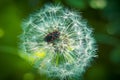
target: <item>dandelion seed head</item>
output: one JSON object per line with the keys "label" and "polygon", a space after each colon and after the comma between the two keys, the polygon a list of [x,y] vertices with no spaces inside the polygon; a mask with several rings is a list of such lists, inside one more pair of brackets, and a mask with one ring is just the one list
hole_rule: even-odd
{"label": "dandelion seed head", "polygon": [[43,7],[43,8],[39,10],[35,13],[30,15],[30,17],[22,23],[23,32],[21,36],[21,47],[25,53],[33,58],[34,58],[33,64],[34,64],[37,69],[38,67],[39,72],[47,75],[50,77],[56,77],[62,80],[69,79],[70,77],[70,79],[74,78],[76,80],[78,79],[79,80],[79,78],[85,70],[90,64],[90,63],[94,56],[95,58],[96,56],[96,46],[95,41],[92,35],[92,29],[88,27],[87,23],[82,19],[79,13],[73,10],[68,9],[63,6],[59,5],[48,4]]}

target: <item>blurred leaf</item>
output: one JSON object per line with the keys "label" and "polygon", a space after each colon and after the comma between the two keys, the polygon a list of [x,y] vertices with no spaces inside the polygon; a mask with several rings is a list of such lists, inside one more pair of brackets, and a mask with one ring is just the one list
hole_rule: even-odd
{"label": "blurred leaf", "polygon": [[120,46],[116,47],[116,48],[112,50],[110,57],[110,60],[114,63],[120,64]]}
{"label": "blurred leaf", "polygon": [[81,9],[84,9],[86,6],[85,0],[65,0],[65,3],[73,7]]}
{"label": "blurred leaf", "polygon": [[0,77],[1,79],[0,80],[22,80],[23,76],[23,74],[31,70],[32,67],[25,61],[18,56],[16,55],[14,55],[10,53],[2,52],[0,50]]}
{"label": "blurred leaf", "polygon": [[90,71],[89,69],[88,72],[86,76],[87,76],[86,79],[87,80],[106,80],[107,78],[107,72],[105,66],[103,65],[97,64],[99,65],[96,65],[91,68],[90,67]]}
{"label": "blurred leaf", "polygon": [[120,41],[119,43],[119,39],[116,38],[105,34],[99,33],[98,33],[95,35],[98,42],[103,44],[107,44],[110,45],[115,46],[119,45]]}

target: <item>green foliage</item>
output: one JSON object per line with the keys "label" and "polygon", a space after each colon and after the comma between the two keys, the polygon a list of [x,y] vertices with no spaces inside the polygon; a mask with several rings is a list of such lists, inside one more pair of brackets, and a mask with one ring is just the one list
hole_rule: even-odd
{"label": "green foliage", "polygon": [[8,0],[0,0],[0,80],[46,80],[46,77],[42,75],[42,76],[37,73],[35,68],[34,70],[30,64],[25,60],[21,58],[18,54],[19,54],[18,43],[19,41],[18,36],[22,31],[20,26],[24,18],[28,17],[28,13],[29,14],[35,10],[40,8],[48,1],[53,3],[53,2],[57,3],[60,2],[64,5],[71,8],[75,8],[79,11],[80,10],[85,19],[87,19],[89,24],[94,28],[95,35],[98,45],[99,48],[98,53],[99,57],[96,60],[94,66],[88,69],[87,73],[85,73],[84,78],[84,80],[119,80],[120,70],[120,47],[119,49],[120,41],[120,26],[119,28],[120,22],[119,24],[120,18],[120,10],[119,5],[120,1],[118,0],[56,0]]}

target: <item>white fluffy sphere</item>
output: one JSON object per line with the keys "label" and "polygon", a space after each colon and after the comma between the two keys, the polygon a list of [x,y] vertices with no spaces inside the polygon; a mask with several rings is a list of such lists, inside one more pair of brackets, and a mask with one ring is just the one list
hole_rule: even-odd
{"label": "white fluffy sphere", "polygon": [[23,31],[23,32],[21,36],[21,46],[23,50],[27,55],[28,56],[34,59],[32,63],[38,69],[40,73],[48,75],[48,77],[57,78],[61,79],[62,80],[80,80],[80,77],[85,70],[87,66],[89,66],[90,61],[94,58],[92,57],[96,57],[96,48],[95,41],[92,35],[92,29],[88,27],[88,26],[85,21],[84,22],[80,15],[80,14],[73,10],[69,10],[69,9],[64,7],[60,5],[56,5],[48,4],[33,14],[30,15],[29,18],[24,21],[22,25]]}

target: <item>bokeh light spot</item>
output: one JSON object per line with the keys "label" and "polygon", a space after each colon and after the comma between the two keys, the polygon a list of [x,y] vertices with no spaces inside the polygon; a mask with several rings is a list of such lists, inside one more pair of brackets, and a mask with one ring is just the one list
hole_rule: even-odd
{"label": "bokeh light spot", "polygon": [[116,64],[120,64],[120,46],[118,46],[118,47],[114,49],[111,53],[110,58],[111,62],[115,63]]}
{"label": "bokeh light spot", "polygon": [[46,54],[44,51],[40,52],[39,51],[35,53],[35,56],[40,58],[44,58]]}
{"label": "bokeh light spot", "polygon": [[26,73],[25,75],[24,73],[23,80],[34,80],[34,74],[30,73]]}
{"label": "bokeh light spot", "polygon": [[113,27],[107,27],[107,30],[108,34],[114,35],[116,33],[116,29]]}
{"label": "bokeh light spot", "polygon": [[1,27],[0,30],[0,38],[4,36],[4,31]]}
{"label": "bokeh light spot", "polygon": [[90,2],[90,6],[95,9],[104,9],[107,5],[107,1],[105,0],[91,0]]}

